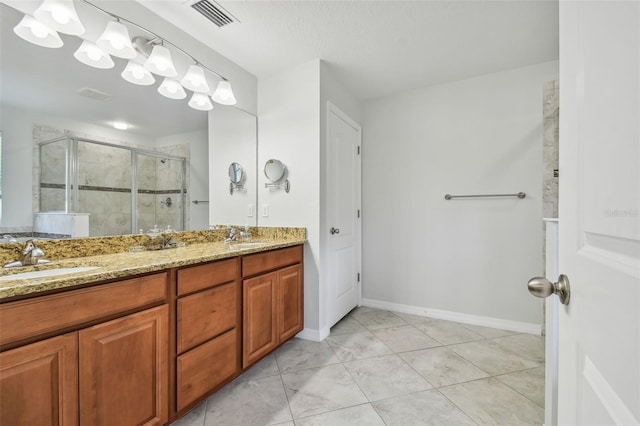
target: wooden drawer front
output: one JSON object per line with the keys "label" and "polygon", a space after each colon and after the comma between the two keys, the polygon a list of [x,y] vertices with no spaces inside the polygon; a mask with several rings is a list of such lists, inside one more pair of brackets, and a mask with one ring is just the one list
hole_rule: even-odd
{"label": "wooden drawer front", "polygon": [[46,340],[5,352],[0,355],[0,425],[58,425],[65,426],[78,424],[78,363],[77,332]]}
{"label": "wooden drawer front", "polygon": [[239,359],[236,352],[238,335],[236,328],[182,355],[177,358],[177,411],[183,410],[239,371]]}
{"label": "wooden drawer front", "polygon": [[248,276],[258,274],[302,262],[303,256],[303,245],[297,246],[244,256],[242,259],[242,276]]}
{"label": "wooden drawer front", "polygon": [[181,353],[198,345],[236,326],[237,314],[237,292],[238,286],[237,282],[233,282],[181,298],[177,302],[177,337],[178,353]]}
{"label": "wooden drawer front", "polygon": [[46,296],[0,305],[0,322],[2,326],[2,333],[0,337],[0,345],[6,344],[61,330],[94,320],[167,300],[167,272],[152,275]]}
{"label": "wooden drawer front", "polygon": [[239,258],[236,258],[185,268],[178,271],[178,296],[183,295],[218,285],[233,281],[239,276]]}

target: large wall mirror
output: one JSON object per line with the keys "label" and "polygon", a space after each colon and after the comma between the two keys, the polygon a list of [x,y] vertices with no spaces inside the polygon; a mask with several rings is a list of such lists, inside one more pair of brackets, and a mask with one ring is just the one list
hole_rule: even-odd
{"label": "large wall mirror", "polygon": [[[64,210],[64,201],[60,202],[60,191],[68,182],[54,180],[64,174],[67,158],[63,146],[71,146],[77,154],[77,187],[84,192],[80,210],[91,208],[91,236],[130,233],[155,225],[175,228],[179,221],[169,214],[172,209],[182,209],[184,229],[204,229],[226,223],[256,225],[256,216],[247,210],[255,206],[257,133],[256,117],[237,108],[215,104],[212,112],[194,110],[187,105],[188,100],[170,100],[156,92],[163,78],[157,77],[152,86],[140,86],[126,82],[120,75],[127,61],[114,57],[115,68],[103,70],[86,66],[72,56],[83,40],[61,34],[65,46],[55,49],[40,47],[22,40],[13,33],[13,29],[23,17],[23,13],[5,4],[0,4],[0,79],[1,95],[0,116],[2,175],[0,229],[26,231],[33,228],[34,213],[50,206],[52,210]],[[228,166],[232,161],[241,164],[246,174],[243,191],[236,192],[234,200],[228,200],[229,190]],[[57,138],[65,139],[41,152],[37,144]],[[182,168],[180,157],[186,158],[184,183],[179,178]],[[113,128],[115,122],[129,123],[127,131]],[[131,216],[137,209],[142,220],[134,223]],[[219,186],[226,189],[225,197],[216,193]],[[41,182],[42,172],[52,182]],[[127,192],[138,196],[127,200]],[[135,28],[130,28],[130,36],[135,37]],[[180,191],[185,189],[187,194],[181,199]],[[231,206],[230,201],[245,207]],[[133,188],[130,181],[138,179]]]}

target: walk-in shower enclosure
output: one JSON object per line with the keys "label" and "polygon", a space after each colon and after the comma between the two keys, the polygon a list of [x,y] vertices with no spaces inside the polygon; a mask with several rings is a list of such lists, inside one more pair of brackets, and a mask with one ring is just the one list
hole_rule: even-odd
{"label": "walk-in shower enclosure", "polygon": [[43,212],[89,213],[89,236],[120,235],[145,231],[155,226],[165,230],[169,226],[175,230],[183,230],[185,222],[185,185],[186,159],[158,152],[73,137],[62,137],[39,143],[40,168],[39,189],[39,210]]}

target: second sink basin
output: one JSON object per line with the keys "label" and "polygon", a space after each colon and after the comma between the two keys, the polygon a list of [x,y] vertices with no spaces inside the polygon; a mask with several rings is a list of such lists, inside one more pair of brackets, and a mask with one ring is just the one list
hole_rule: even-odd
{"label": "second sink basin", "polygon": [[9,281],[23,279],[41,278],[62,275],[80,273],[89,271],[100,268],[96,266],[89,266],[87,267],[77,267],[61,268],[44,270],[34,271],[27,272],[9,275],[4,276],[0,277],[0,281]]}

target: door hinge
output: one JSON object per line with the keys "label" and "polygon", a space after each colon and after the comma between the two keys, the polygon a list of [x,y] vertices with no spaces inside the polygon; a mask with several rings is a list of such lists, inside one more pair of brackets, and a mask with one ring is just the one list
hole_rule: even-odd
{"label": "door hinge", "polygon": [[360,282],[360,273],[357,273],[357,282]]}
{"label": "door hinge", "polygon": [[360,146],[357,146],[357,154],[360,155]]}
{"label": "door hinge", "polygon": [[360,209],[357,209],[357,218],[360,218]]}

